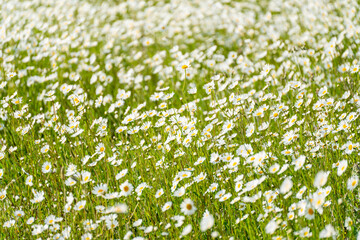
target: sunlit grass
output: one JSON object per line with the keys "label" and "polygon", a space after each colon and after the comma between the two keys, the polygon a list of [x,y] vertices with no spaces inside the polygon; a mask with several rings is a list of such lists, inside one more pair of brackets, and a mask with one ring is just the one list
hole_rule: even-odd
{"label": "sunlit grass", "polygon": [[181,239],[273,239],[322,238],[355,239],[359,236],[360,198],[358,187],[359,175],[359,73],[358,68],[359,46],[358,5],[357,1],[339,2],[308,1],[304,2],[271,0],[259,3],[230,1],[206,1],[125,2],[70,1],[7,1],[0,3],[3,17],[0,27],[1,50],[0,107],[0,239]]}

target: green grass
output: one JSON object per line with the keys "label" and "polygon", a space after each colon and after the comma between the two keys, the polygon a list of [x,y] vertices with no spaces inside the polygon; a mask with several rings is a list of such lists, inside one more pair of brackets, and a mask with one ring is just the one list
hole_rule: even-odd
{"label": "green grass", "polygon": [[[131,231],[131,239],[138,237],[149,239],[210,239],[216,237],[226,239],[298,239],[305,227],[309,227],[308,237],[315,239],[323,236],[330,225],[335,229],[326,233],[338,239],[354,239],[358,236],[360,213],[358,178],[359,172],[359,72],[353,70],[357,65],[359,53],[358,2],[339,2],[307,1],[301,4],[294,1],[279,2],[271,0],[266,2],[210,1],[178,2],[126,1],[119,3],[107,1],[105,5],[98,1],[60,1],[31,3],[16,1],[2,3],[0,77],[0,169],[4,170],[0,178],[0,239],[123,239]],[[192,200],[196,211],[191,215],[185,215],[180,206],[187,198]],[[200,230],[206,209],[215,220],[207,231]],[[315,178],[320,171],[329,171],[328,178],[317,189]],[[342,160],[347,160],[347,169],[339,176],[335,164]],[[108,186],[106,193],[97,195],[92,192],[100,183]],[[153,101],[154,93],[174,94],[168,99]],[[126,211],[111,212],[110,207],[120,203],[127,205]],[[33,204],[34,191],[44,191],[44,199]],[[131,194],[123,197],[125,181],[134,186]],[[221,189],[232,195],[223,201],[215,197]],[[305,163],[298,170],[293,163],[301,156],[305,156]],[[81,183],[83,170],[91,174],[89,182]],[[312,217],[299,213],[302,201],[306,203],[303,211],[313,212]],[[192,176],[177,181],[175,176],[184,171]],[[257,179],[262,181],[253,188],[246,189],[247,183]],[[240,154],[238,149],[246,145],[252,148],[247,154]],[[296,134],[289,144],[285,144],[285,134]],[[83,200],[87,202],[80,211],[74,209],[76,204]],[[177,198],[175,191],[186,187],[185,194]],[[50,173],[42,170],[45,162],[51,163]],[[353,189],[346,184],[352,176],[356,180]],[[282,184],[290,178],[293,186],[286,189]],[[238,165],[232,169],[228,162],[238,158]],[[270,166],[279,165],[278,173],[270,173]],[[276,221],[279,226],[269,231],[270,221]],[[183,237],[183,230],[188,224],[193,229]],[[166,211],[162,211],[164,204],[171,201],[173,205]],[[128,173],[120,179],[116,175],[126,168]],[[262,157],[261,163],[257,165],[249,159]],[[295,197],[304,185],[306,189],[301,197]],[[321,207],[316,207],[316,195],[320,195]],[[242,189],[235,191],[241,174]],[[159,198],[154,197],[160,188],[165,192]],[[120,97],[120,89],[130,94],[124,98]],[[25,183],[28,176],[33,176],[32,185]],[[109,193],[117,193],[112,200],[104,196]],[[128,127],[122,133],[116,132],[119,126]],[[194,181],[201,174],[207,175],[202,181]],[[209,186],[218,183],[217,189],[211,192]],[[70,80],[73,73],[79,76],[78,81]],[[140,195],[136,189],[146,183]],[[328,91],[323,96],[319,90],[325,87]],[[91,220],[94,225],[84,226],[86,220]],[[69,87],[68,93],[62,92],[62,86]],[[251,124],[255,127],[252,134],[248,134]],[[70,195],[74,197],[71,205],[67,204]],[[34,217],[34,223],[27,224],[29,217]],[[221,157],[213,163],[215,152]],[[117,219],[112,229],[110,218]],[[184,215],[183,223],[174,221]],[[295,106],[300,99],[304,99],[300,107]],[[69,169],[71,165],[77,167],[71,174]],[[76,184],[68,185],[70,176]],[[331,187],[330,193],[323,193],[327,187]],[[198,158],[204,158],[203,163],[197,164]],[[132,225],[141,218],[140,226]],[[133,114],[131,122],[123,122]],[[49,224],[49,216],[57,218]],[[269,63],[269,73],[263,73]],[[42,152],[43,146],[48,146],[48,151]],[[210,81],[215,83],[208,92]],[[94,74],[98,80],[90,82]],[[196,87],[196,93],[188,93]],[[230,131],[224,131],[230,123]],[[291,148],[291,154],[283,154]],[[35,228],[43,228],[37,234]],[[159,107],[164,101],[166,108]],[[190,66],[181,68],[190,61]],[[261,131],[263,124],[269,125]],[[144,130],[144,124],[151,124]],[[244,100],[232,101],[240,97]]]}

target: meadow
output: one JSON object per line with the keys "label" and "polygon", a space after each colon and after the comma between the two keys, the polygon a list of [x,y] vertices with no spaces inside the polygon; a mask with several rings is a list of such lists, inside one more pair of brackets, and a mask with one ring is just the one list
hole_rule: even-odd
{"label": "meadow", "polygon": [[357,0],[246,0],[242,1],[220,0],[115,1],[69,0],[0,0],[0,239],[214,239],[356,239],[360,239],[359,145],[360,83],[360,8]]}

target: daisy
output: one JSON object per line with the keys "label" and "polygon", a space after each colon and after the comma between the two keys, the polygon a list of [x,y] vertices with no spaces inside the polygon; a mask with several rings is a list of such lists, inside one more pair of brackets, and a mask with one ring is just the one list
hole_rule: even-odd
{"label": "daisy", "polygon": [[220,196],[219,202],[223,202],[229,199],[232,195],[231,193],[228,193],[224,194],[221,198]]}
{"label": "daisy", "polygon": [[355,175],[351,177],[347,180],[347,189],[351,191],[355,189],[357,186],[359,181],[359,177],[356,175]]}
{"label": "daisy", "polygon": [[26,224],[31,225],[35,220],[35,218],[34,217],[30,217],[26,222]]}
{"label": "daisy", "polygon": [[284,194],[290,191],[293,186],[293,181],[292,183],[291,177],[287,177],[283,182],[280,187],[280,193],[283,194]]}
{"label": "daisy", "polygon": [[324,96],[328,91],[327,87],[325,86],[323,87],[319,90],[318,95],[320,97]]}
{"label": "daisy", "polygon": [[183,61],[177,66],[177,70],[180,71],[184,71],[185,69],[185,71],[191,67],[190,62],[191,61]]}
{"label": "daisy", "polygon": [[127,174],[128,170],[129,169],[125,169],[121,171],[115,176],[116,181],[117,180],[118,180],[125,176]]}
{"label": "daisy", "polygon": [[49,150],[49,145],[46,145],[41,148],[41,153],[47,153]]}
{"label": "daisy", "polygon": [[348,122],[352,122],[353,121],[357,118],[357,114],[354,112],[352,112],[348,114],[346,119]]}
{"label": "daisy", "polygon": [[200,164],[204,162],[206,159],[205,157],[202,157],[198,158],[198,159],[194,164],[195,166]]}
{"label": "daisy", "polygon": [[280,165],[276,163],[270,167],[269,170],[270,173],[275,173],[280,169]]}
{"label": "daisy", "polygon": [[351,226],[352,227],[354,223],[350,217],[347,217],[345,220],[345,226],[347,230],[351,230]]}
{"label": "daisy", "polygon": [[56,217],[53,215],[48,216],[45,220],[45,222],[47,225],[54,224],[56,223],[55,219],[56,221]]}
{"label": "daisy", "polygon": [[24,211],[20,210],[18,210],[14,212],[14,216],[17,217],[21,217],[25,215]]}
{"label": "daisy", "polygon": [[223,131],[226,132],[227,132],[233,129],[234,127],[233,121],[229,120],[225,121],[225,122],[223,126]]}
{"label": "daisy", "polygon": [[[161,100],[164,95],[164,93],[160,92],[155,92],[155,93],[151,95],[150,100],[153,101],[157,101]],[[128,122],[132,121],[133,119],[130,120],[130,121],[126,121]]]}
{"label": "daisy", "polygon": [[128,180],[125,181],[125,182],[120,185],[121,193],[122,196],[127,196],[131,195],[133,189],[133,185],[128,182]]}
{"label": "daisy", "polygon": [[279,226],[275,220],[276,219],[272,219],[266,226],[265,228],[265,232],[268,234],[273,234]]}
{"label": "daisy", "polygon": [[103,143],[99,143],[96,147],[96,153],[100,154],[105,152],[105,145]]}
{"label": "daisy", "polygon": [[260,108],[258,109],[255,111],[254,110],[253,116],[258,117],[264,117],[264,113],[263,109]]}
{"label": "daisy", "polygon": [[94,194],[98,196],[103,195],[105,194],[108,188],[107,184],[100,184],[96,186],[95,186],[92,192]]}
{"label": "daisy", "polygon": [[144,38],[142,42],[143,46],[149,46],[153,44],[154,42],[155,41],[151,38]]}
{"label": "daisy", "polygon": [[[37,192],[36,190],[32,189],[33,195],[34,193],[34,198],[29,201],[33,203],[38,203],[42,202],[45,198],[44,195],[44,191],[41,191]],[[1,192],[0,194],[0,200],[1,198]]]}
{"label": "daisy", "polygon": [[188,235],[192,230],[192,225],[191,224],[187,224],[189,225],[185,226],[181,234],[180,233],[180,238],[182,238],[184,236]]}
{"label": "daisy", "polygon": [[211,214],[207,213],[205,216],[206,211],[204,214],[204,215],[201,220],[200,225],[200,229],[203,233],[204,232],[213,227],[214,223],[214,218]]}
{"label": "daisy", "polygon": [[304,192],[306,191],[307,187],[305,186],[303,186],[298,192],[296,195],[296,198],[301,199]]}
{"label": "daisy", "polygon": [[186,215],[190,215],[194,214],[197,209],[194,205],[193,201],[190,199],[188,198],[186,199],[182,202],[180,206],[181,210],[181,212],[185,214]]}
{"label": "daisy", "polygon": [[324,229],[321,231],[320,231],[319,236],[320,240],[322,238],[324,238],[334,237],[334,240],[338,234],[337,233],[333,226],[331,224],[327,224],[329,225],[326,225]]}
{"label": "daisy", "polygon": [[121,126],[119,127],[115,130],[117,133],[121,133],[127,130],[127,127],[125,126]]}
{"label": "daisy", "polygon": [[144,182],[140,184],[139,185],[135,190],[135,191],[139,197],[141,195],[143,190],[147,187],[148,187],[148,184]]}
{"label": "daisy", "polygon": [[170,201],[168,202],[167,202],[163,205],[162,210],[162,212],[164,212],[171,208],[172,204],[172,202]]}
{"label": "daisy", "polygon": [[51,171],[51,167],[52,167],[50,162],[45,162],[42,166],[42,172],[45,173],[49,173]]}
{"label": "daisy", "polygon": [[78,211],[84,208],[86,204],[86,200],[84,200],[77,202],[74,206],[74,210]]}
{"label": "daisy", "polygon": [[65,176],[70,176],[74,175],[77,171],[77,166],[73,164],[70,164],[67,169],[66,172]]}
{"label": "daisy", "polygon": [[293,151],[292,149],[286,149],[281,152],[281,153],[286,156],[290,155],[294,152]]}
{"label": "daisy", "polygon": [[87,171],[81,171],[81,182],[79,183],[84,184],[90,181],[91,173]]}
{"label": "daisy", "polygon": [[92,234],[88,232],[89,233],[86,233],[81,236],[81,240],[91,240],[92,238]]}
{"label": "daisy", "polygon": [[30,175],[25,179],[25,184],[31,186],[33,185],[33,177],[34,176]]}
{"label": "daisy", "polygon": [[300,237],[303,238],[308,238],[312,236],[312,234],[309,227],[306,227],[302,229],[298,232]]}
{"label": "daisy", "polygon": [[315,218],[315,211],[313,207],[309,204],[306,206],[305,214],[305,218],[309,220],[311,220]]}
{"label": "daisy", "polygon": [[305,162],[306,157],[302,155],[294,161],[293,160],[292,164],[295,165],[294,170],[297,171],[303,167]]}
{"label": "daisy", "polygon": [[155,198],[158,198],[163,195],[164,191],[162,187],[161,189],[158,190],[155,195]]}
{"label": "daisy", "polygon": [[264,77],[271,71],[271,68],[269,64],[266,64],[263,68],[263,69],[260,74],[263,78]]}
{"label": "daisy", "polygon": [[327,172],[322,171],[318,172],[314,180],[314,186],[318,188],[319,188],[325,185],[327,181],[328,176],[330,172],[329,171]]}
{"label": "daisy", "polygon": [[347,160],[343,160],[339,162],[337,168],[337,175],[340,176],[344,173],[347,168],[348,164]]}
{"label": "daisy", "polygon": [[[345,73],[346,72],[350,69],[349,65],[345,64],[342,65],[341,64],[338,68],[338,71],[341,73]],[[354,68],[355,70],[356,72],[356,67]]]}
{"label": "daisy", "polygon": [[65,181],[65,185],[67,186],[71,186],[75,185],[77,181],[70,177]]}
{"label": "daisy", "polygon": [[203,172],[202,172],[197,176],[196,176],[194,180],[195,182],[199,182],[204,180],[206,178],[207,174]]}
{"label": "daisy", "polygon": [[255,129],[255,125],[251,123],[251,124],[248,125],[246,129],[246,137],[249,137],[254,133]]}
{"label": "daisy", "polygon": [[350,68],[351,73],[357,73],[359,70],[359,65],[356,64],[354,65]]}
{"label": "daisy", "polygon": [[213,183],[209,186],[208,191],[213,192],[215,192],[216,191],[218,187],[218,183]]}
{"label": "daisy", "polygon": [[216,199],[222,198],[225,194],[226,190],[223,189],[223,190],[218,191],[215,196],[215,200]]}
{"label": "daisy", "polygon": [[120,203],[118,203],[116,204],[111,207],[110,207],[106,210],[104,211],[107,213],[127,213],[128,209],[128,206],[126,204]]}
{"label": "daisy", "polygon": [[185,193],[185,187],[181,187],[175,191],[173,195],[173,196],[180,197],[184,195]]}

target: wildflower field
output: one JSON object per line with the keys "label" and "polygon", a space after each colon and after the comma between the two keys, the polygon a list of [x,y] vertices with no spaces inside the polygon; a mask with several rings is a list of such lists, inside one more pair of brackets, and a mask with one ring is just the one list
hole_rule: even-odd
{"label": "wildflower field", "polygon": [[359,143],[360,85],[360,3],[355,0],[270,0],[256,1],[206,0],[128,1],[94,0],[0,0],[0,239],[227,239],[360,239]]}

